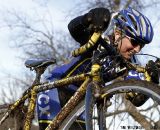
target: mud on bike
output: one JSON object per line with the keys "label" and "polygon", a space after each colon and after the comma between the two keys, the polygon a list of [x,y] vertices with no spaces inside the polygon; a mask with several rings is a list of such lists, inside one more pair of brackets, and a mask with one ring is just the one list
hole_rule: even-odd
{"label": "mud on bike", "polygon": [[[87,130],[92,130],[96,129],[105,130],[136,129],[144,129],[148,130],[153,129],[160,129],[160,118],[159,114],[160,104],[160,89],[158,85],[151,82],[151,78],[148,74],[144,67],[129,62],[124,59],[119,55],[112,55],[111,57],[114,61],[111,68],[109,68],[106,73],[102,71],[102,67],[97,61],[101,60],[103,64],[107,59],[105,50],[104,52],[92,58],[92,63],[91,68],[89,72],[69,77],[51,82],[44,83],[40,83],[41,76],[44,72],[47,67],[55,62],[55,60],[50,60],[32,61],[30,60],[26,61],[26,66],[36,71],[36,77],[34,82],[32,86],[24,92],[22,97],[9,107],[7,111],[4,115],[0,122],[1,125],[12,112],[18,108],[19,106],[24,104],[25,100],[29,99],[28,108],[24,122],[23,130],[29,130],[31,126],[31,122],[34,116],[34,113],[37,96],[38,93],[43,91],[65,86],[71,84],[75,82],[82,82],[81,86],[77,90],[57,115],[48,126],[45,130],[67,130],[71,127],[74,122],[79,122],[83,113],[86,116],[84,121]],[[73,52],[73,56],[77,56],[85,52],[94,46],[101,35],[101,33],[94,33],[88,42],[84,45],[78,49]],[[131,102],[127,100],[126,93],[133,97],[139,94],[143,94],[141,98],[148,97],[148,101],[144,105],[143,109],[136,108]],[[130,79],[124,80],[127,72],[132,70],[141,73],[145,78],[145,80]],[[104,73],[110,74],[108,73],[113,70],[115,78],[106,82],[102,79],[103,72]],[[109,44],[105,49],[110,49]]]}

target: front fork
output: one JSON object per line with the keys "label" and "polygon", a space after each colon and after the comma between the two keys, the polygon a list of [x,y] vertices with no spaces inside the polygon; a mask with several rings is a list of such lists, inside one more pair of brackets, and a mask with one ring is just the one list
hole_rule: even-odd
{"label": "front fork", "polygon": [[[85,104],[85,113],[86,119],[85,117],[86,121],[86,130],[90,130],[89,129],[94,127],[92,123],[93,123],[92,120],[93,118],[93,121],[97,120],[97,118],[92,114],[95,113],[93,109],[94,109],[96,103],[97,108],[98,120],[98,123],[101,130],[102,126],[104,129],[105,127],[104,119],[98,117],[104,117],[103,114],[104,114],[104,110],[103,103],[102,104],[100,103],[101,104],[97,103],[100,101],[101,103],[100,96],[101,92],[100,91],[102,86],[100,85],[103,85],[102,79],[100,74],[101,72],[101,67],[100,65],[96,63],[97,64],[93,64],[91,68],[91,75],[92,81],[88,86],[86,91]],[[92,111],[93,113],[91,113]]]}

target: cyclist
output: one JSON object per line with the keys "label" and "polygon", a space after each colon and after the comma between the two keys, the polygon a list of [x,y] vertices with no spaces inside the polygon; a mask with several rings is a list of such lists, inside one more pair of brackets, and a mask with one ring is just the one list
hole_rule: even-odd
{"label": "cyclist", "polygon": [[[106,45],[111,45],[116,51],[122,55],[122,57],[129,61],[135,61],[134,54],[138,53],[144,46],[145,44],[149,44],[152,40],[153,36],[153,29],[151,24],[148,18],[141,13],[129,7],[120,11],[113,16],[108,9],[104,8],[98,8],[92,9],[87,13],[74,19],[69,23],[68,28],[72,36],[76,41],[80,43],[81,46],[85,44],[89,39],[94,32],[101,31],[105,31],[109,26],[113,27],[113,31],[110,35],[102,37],[99,39],[95,47],[94,47],[87,52],[79,56],[72,59],[70,63],[57,67],[52,71],[51,76],[47,79],[51,81],[56,79],[60,79],[68,76],[77,74],[89,71],[90,66],[91,58],[93,54],[98,54],[106,49]],[[79,87],[80,83],[76,83],[69,86],[70,87],[65,87],[61,89],[55,89],[41,93],[38,98],[37,104],[38,112],[38,116],[40,125],[40,129],[44,129],[59,111],[69,98],[75,91]],[[155,68],[156,68],[155,62],[151,61],[145,66],[150,75],[153,82],[159,83],[158,78],[158,73]],[[141,94],[136,95],[132,94],[133,95],[126,95],[127,99],[131,101],[135,106],[139,106],[143,104],[148,98]],[[145,78],[139,75],[136,71],[131,71],[126,78],[133,78],[133,74],[137,78],[142,80]],[[73,129],[82,129],[84,126],[77,123]],[[113,51],[111,47],[110,49],[106,50],[109,56]],[[114,78],[114,77],[108,80],[110,80]]]}

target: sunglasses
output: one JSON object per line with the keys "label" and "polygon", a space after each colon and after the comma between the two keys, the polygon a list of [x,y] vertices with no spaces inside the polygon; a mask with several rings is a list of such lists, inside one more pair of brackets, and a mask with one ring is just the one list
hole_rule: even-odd
{"label": "sunglasses", "polygon": [[125,37],[128,38],[132,45],[132,46],[136,47],[135,46],[139,45],[141,49],[143,48],[145,44],[141,43],[141,41],[137,40],[126,35]]}

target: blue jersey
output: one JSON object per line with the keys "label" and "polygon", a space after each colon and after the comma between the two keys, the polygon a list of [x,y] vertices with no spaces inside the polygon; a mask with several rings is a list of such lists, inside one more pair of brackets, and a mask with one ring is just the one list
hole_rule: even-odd
{"label": "blue jersey", "polygon": [[[45,123],[49,123],[57,114],[60,111],[61,107],[59,98],[57,88],[53,88],[55,89],[48,90],[44,92],[39,93],[37,103],[37,109],[39,122]],[[91,68],[88,66],[92,65],[90,63],[90,58],[82,58],[80,55],[79,57],[73,58],[70,63],[62,65],[62,66],[57,67],[52,71],[50,76],[47,79],[47,80],[52,81],[60,79],[68,76],[82,73],[89,70],[88,68]],[[66,87],[72,91],[76,91],[79,86],[73,84]]]}

